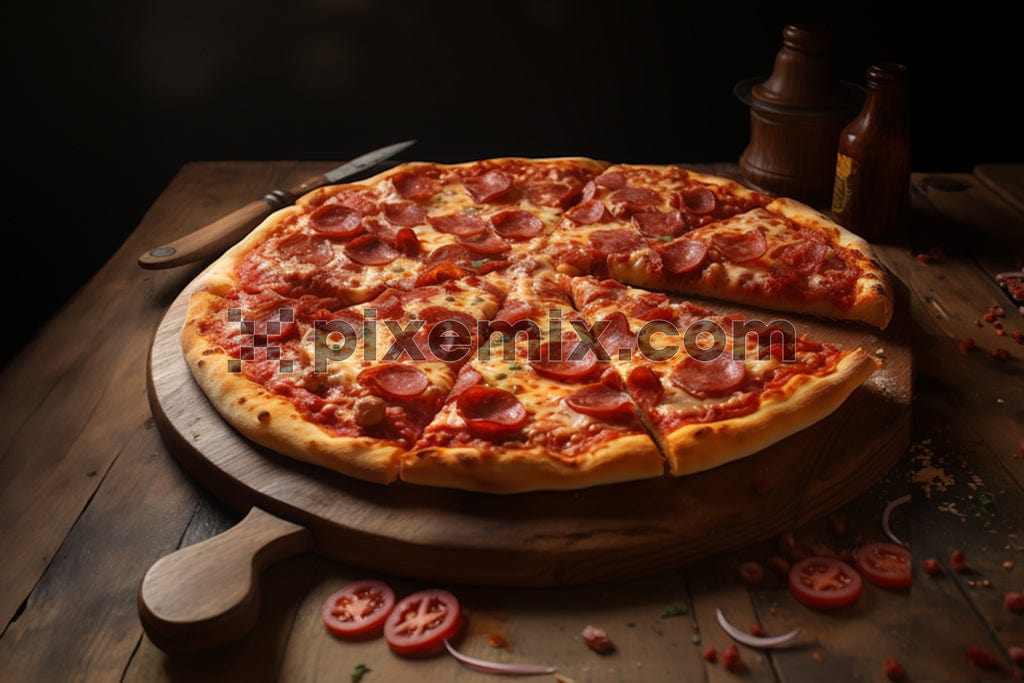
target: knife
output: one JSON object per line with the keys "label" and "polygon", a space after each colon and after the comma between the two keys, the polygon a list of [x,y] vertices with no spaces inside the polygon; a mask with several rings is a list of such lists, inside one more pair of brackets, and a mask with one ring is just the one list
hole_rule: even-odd
{"label": "knife", "polygon": [[138,258],[138,264],[145,269],[164,269],[199,261],[222,251],[239,240],[272,212],[292,203],[300,196],[319,187],[335,183],[389,159],[394,155],[414,144],[417,140],[407,140],[374,150],[349,161],[323,174],[310,178],[291,188],[273,190],[264,196],[185,236],[169,243],[149,250]]}

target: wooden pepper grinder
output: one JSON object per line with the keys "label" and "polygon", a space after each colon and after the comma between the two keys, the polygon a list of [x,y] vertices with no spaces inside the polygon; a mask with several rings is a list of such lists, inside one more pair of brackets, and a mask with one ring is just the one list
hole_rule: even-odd
{"label": "wooden pepper grinder", "polygon": [[791,197],[824,210],[830,206],[833,190],[836,146],[840,131],[854,117],[861,101],[862,89],[836,78],[832,60],[833,35],[827,27],[788,25],[783,29],[783,46],[777,54],[770,77],[748,79],[737,84],[734,91],[738,98],[750,107],[751,135],[749,144],[739,159],[740,171],[746,183],[766,193]]}
{"label": "wooden pepper grinder", "polygon": [[907,109],[907,70],[905,65],[891,62],[873,64],[867,71],[867,94],[861,113],[842,130],[839,140],[836,159],[832,213],[837,222],[870,241],[882,240],[894,233],[908,206],[911,168],[911,148]]}

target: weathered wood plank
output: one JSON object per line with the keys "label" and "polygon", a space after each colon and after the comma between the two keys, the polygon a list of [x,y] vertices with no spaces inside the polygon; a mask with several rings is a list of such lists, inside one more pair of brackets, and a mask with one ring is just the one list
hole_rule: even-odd
{"label": "weathered wood plank", "polygon": [[126,243],[23,352],[4,369],[0,388],[0,442],[5,444],[0,460],[0,538],[4,547],[32,548],[32,552],[14,554],[0,565],[0,623],[6,624],[30,591],[99,484],[118,451],[149,416],[145,386],[145,353],[164,308],[197,271],[197,267],[157,272],[145,272],[134,263],[138,253],[147,246],[162,242],[181,231],[202,225],[229,206],[278,183],[305,177],[319,164],[252,163],[189,165],[177,176]]}
{"label": "weathered wood plank", "polygon": [[974,175],[1024,215],[1024,164],[977,164],[973,170]]}
{"label": "weathered wood plank", "polygon": [[112,673],[122,671],[141,635],[135,597],[143,573],[160,556],[176,547],[196,505],[196,492],[160,444],[156,431],[139,426],[118,452],[91,501],[67,535],[42,579],[35,585],[23,613],[9,625],[0,642],[0,655],[6,680],[17,681],[68,680],[110,680]]}

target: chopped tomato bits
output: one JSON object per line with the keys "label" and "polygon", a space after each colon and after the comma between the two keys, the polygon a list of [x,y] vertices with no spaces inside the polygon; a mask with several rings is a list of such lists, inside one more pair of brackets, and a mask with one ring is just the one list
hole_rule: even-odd
{"label": "chopped tomato bits", "polygon": [[605,630],[588,624],[584,629],[582,633],[582,637],[585,644],[591,649],[601,654],[607,653],[615,649]]}
{"label": "chopped tomato bits", "polygon": [[992,670],[1000,668],[998,661],[990,651],[975,645],[971,645],[966,648],[965,653],[968,659],[977,667],[984,670]]}
{"label": "chopped tomato bits", "polygon": [[703,657],[706,662],[712,663],[717,660],[717,654],[716,650],[714,646],[708,646],[703,653]]}
{"label": "chopped tomato bits", "polygon": [[1004,597],[1004,607],[1009,611],[1017,613],[1024,613],[1024,595],[1018,592],[1009,592]]}
{"label": "chopped tomato bits", "polygon": [[937,576],[943,573],[942,567],[938,560],[934,558],[926,558],[922,564],[922,569],[928,574],[932,576]]}
{"label": "chopped tomato bits", "polygon": [[735,671],[741,668],[742,664],[739,650],[737,645],[731,644],[723,650],[722,657],[722,663],[728,670]]}
{"label": "chopped tomato bits", "polygon": [[743,563],[739,566],[739,576],[742,582],[751,585],[756,585],[761,583],[764,579],[764,569],[760,563],[751,561]]}
{"label": "chopped tomato bits", "polygon": [[963,574],[970,573],[971,569],[966,560],[965,551],[957,549],[951,553],[950,562],[951,567],[955,572]]}
{"label": "chopped tomato bits", "polygon": [[903,666],[896,656],[890,656],[883,661],[883,672],[887,679],[893,681],[899,681],[904,679],[906,674]]}

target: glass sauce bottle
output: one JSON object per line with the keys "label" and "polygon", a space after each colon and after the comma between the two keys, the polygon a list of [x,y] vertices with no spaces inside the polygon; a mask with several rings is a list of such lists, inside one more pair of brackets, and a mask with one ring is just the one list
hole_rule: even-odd
{"label": "glass sauce bottle", "polygon": [[872,65],[867,72],[867,92],[861,112],[842,130],[838,144],[832,206],[832,215],[837,222],[869,241],[877,241],[892,235],[905,215],[909,199],[911,156],[910,134],[907,111],[907,70],[905,65],[892,62],[882,62]]}

